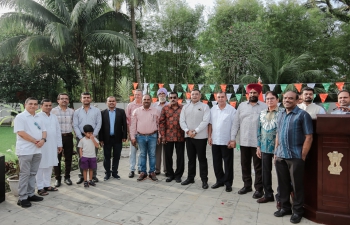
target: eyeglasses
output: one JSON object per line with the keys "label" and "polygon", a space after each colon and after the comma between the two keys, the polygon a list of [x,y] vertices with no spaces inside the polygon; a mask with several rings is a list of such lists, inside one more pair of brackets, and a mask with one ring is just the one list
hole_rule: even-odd
{"label": "eyeglasses", "polygon": [[177,97],[169,97],[169,99],[177,99]]}
{"label": "eyeglasses", "polygon": [[41,128],[37,122],[34,122],[34,125],[37,126],[38,129],[41,130]]}

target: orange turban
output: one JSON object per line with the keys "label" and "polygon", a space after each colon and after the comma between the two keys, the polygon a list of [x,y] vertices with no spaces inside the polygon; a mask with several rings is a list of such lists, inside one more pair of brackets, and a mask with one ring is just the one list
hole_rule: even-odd
{"label": "orange turban", "polygon": [[248,93],[253,89],[259,93],[259,95],[262,91],[262,87],[261,85],[256,83],[254,83],[247,85],[246,90],[247,94]]}

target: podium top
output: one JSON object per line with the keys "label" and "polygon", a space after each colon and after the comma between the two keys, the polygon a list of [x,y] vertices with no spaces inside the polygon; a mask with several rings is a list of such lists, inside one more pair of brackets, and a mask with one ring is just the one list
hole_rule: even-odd
{"label": "podium top", "polygon": [[329,134],[346,136],[350,135],[350,114],[319,114],[317,115],[316,126],[316,133],[319,134]]}

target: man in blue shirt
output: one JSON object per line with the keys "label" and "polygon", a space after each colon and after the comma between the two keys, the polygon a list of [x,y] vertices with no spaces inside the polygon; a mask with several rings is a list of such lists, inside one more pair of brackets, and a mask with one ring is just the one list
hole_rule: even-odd
{"label": "man in blue shirt", "polygon": [[[298,99],[298,94],[292,91],[287,91],[283,97],[283,104],[285,108],[285,111],[281,112],[278,118],[277,134],[275,152],[275,162],[280,193],[280,199],[282,206],[282,208],[273,214],[277,217],[281,217],[285,215],[292,215],[290,219],[290,223],[299,223],[303,215],[304,211],[303,207],[304,201],[304,184],[303,180],[304,172],[304,168],[306,156],[310,149],[313,139],[312,135],[313,133],[312,118],[307,112],[297,107]],[[291,191],[294,192],[293,203],[293,207],[292,209],[289,197]],[[290,190],[290,183],[292,183],[293,190]]]}

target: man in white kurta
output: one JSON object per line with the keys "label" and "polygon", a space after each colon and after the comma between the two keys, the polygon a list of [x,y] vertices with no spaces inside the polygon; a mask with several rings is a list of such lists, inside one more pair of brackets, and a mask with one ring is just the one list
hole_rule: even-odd
{"label": "man in white kurta", "polygon": [[45,99],[41,101],[42,112],[38,113],[38,114],[44,123],[47,131],[47,140],[45,144],[42,148],[42,157],[36,177],[37,186],[39,195],[45,195],[49,194],[45,191],[57,191],[57,188],[52,187],[50,184],[52,171],[53,166],[57,166],[58,164],[57,151],[59,154],[62,150],[62,140],[60,127],[57,116],[55,114],[51,114],[52,104],[51,100]]}

